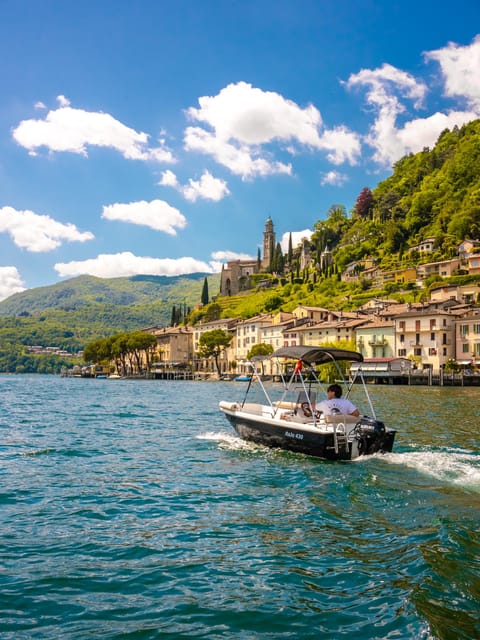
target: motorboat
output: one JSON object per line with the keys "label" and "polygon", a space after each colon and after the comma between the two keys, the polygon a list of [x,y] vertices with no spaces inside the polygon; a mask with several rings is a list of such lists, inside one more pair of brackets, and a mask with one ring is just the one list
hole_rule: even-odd
{"label": "motorboat", "polygon": [[[331,460],[352,460],[364,455],[392,451],[396,430],[387,428],[382,421],[378,420],[362,374],[362,366],[356,366],[354,375],[348,381],[344,371],[352,362],[363,363],[362,353],[333,347],[292,346],[279,348],[269,357],[275,360],[280,382],[266,385],[262,379],[265,356],[254,358],[248,363],[253,371],[245,393],[241,401],[220,401],[219,408],[224,414],[240,438],[256,443]],[[335,382],[341,383],[344,398],[348,398],[353,388],[361,390],[369,409],[369,415],[332,414],[319,410],[320,402],[327,399],[326,386],[320,379],[321,365],[331,364],[335,373]]]}

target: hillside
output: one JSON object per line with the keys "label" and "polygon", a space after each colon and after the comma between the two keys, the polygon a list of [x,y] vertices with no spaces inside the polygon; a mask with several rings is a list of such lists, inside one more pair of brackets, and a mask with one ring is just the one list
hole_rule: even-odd
{"label": "hillside", "polygon": [[441,134],[434,148],[404,157],[395,164],[393,174],[374,188],[370,193],[361,194],[350,218],[340,216],[338,210],[331,211],[328,221],[317,223],[316,240],[326,238],[334,251],[336,264],[341,271],[349,262],[367,257],[374,257],[381,268],[388,269],[415,263],[417,256],[413,253],[407,254],[408,249],[427,237],[435,238],[438,252],[425,258],[431,261],[453,257],[457,244],[466,238],[480,239],[480,119],[452,131],[446,130]]}
{"label": "hillside", "polygon": [[0,302],[0,316],[36,315],[47,310],[74,311],[85,306],[95,308],[99,305],[110,305],[130,308],[138,305],[150,307],[152,303],[165,321],[170,320],[172,306],[185,303],[188,307],[192,307],[200,302],[201,292],[205,276],[209,282],[209,289],[214,295],[218,290],[219,276],[201,273],[180,276],[154,276],[142,275],[125,278],[115,278],[105,279],[86,275],[60,282],[50,286],[36,288],[17,293]]}
{"label": "hillside", "polygon": [[[171,321],[173,307],[192,308],[200,302],[205,273],[171,277],[139,276],[130,278],[102,279],[89,276],[82,276],[47,287],[38,288],[15,294],[0,303],[0,371],[37,370],[39,356],[25,355],[25,347],[31,345],[56,346],[74,353],[84,348],[86,344],[98,338],[154,325],[168,326]],[[214,294],[218,291],[219,274],[207,275],[210,291]],[[57,357],[54,365],[50,363],[48,371],[57,370],[61,363]]]}

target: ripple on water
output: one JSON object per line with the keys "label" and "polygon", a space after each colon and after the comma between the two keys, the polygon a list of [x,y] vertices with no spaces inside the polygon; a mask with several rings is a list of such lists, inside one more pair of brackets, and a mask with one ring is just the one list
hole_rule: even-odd
{"label": "ripple on water", "polygon": [[[435,393],[436,430],[424,433],[428,402],[417,389],[407,423],[403,413],[394,453],[365,458],[356,463],[336,464],[244,443],[232,433],[218,409],[218,400],[232,396],[232,384],[143,382],[98,385],[89,381],[27,376],[3,378],[0,386],[1,430],[0,502],[1,534],[0,624],[4,638],[139,638],[277,639],[358,637],[363,639],[404,638],[478,638],[479,587],[478,496],[479,447],[472,446],[467,414],[457,432],[439,422],[439,402],[452,407],[452,397]],[[399,399],[394,389],[374,390],[389,412]],[[480,400],[471,398],[468,414],[478,413]],[[402,396],[402,406],[409,402],[409,389]]]}

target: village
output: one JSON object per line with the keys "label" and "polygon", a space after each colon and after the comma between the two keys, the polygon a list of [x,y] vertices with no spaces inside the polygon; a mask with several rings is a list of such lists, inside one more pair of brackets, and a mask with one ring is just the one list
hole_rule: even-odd
{"label": "village", "polygon": [[[354,311],[343,311],[300,305],[292,311],[261,314],[247,319],[229,318],[200,322],[194,326],[148,327],[141,330],[155,335],[157,343],[147,362],[143,361],[141,367],[133,365],[121,374],[166,379],[232,379],[249,374],[249,353],[256,344],[269,345],[273,351],[282,346],[340,344],[353,345],[364,357],[363,370],[368,379],[373,382],[443,384],[448,380],[443,374],[450,372],[452,381],[457,374],[461,383],[480,384],[480,287],[478,283],[452,285],[446,280],[430,288],[428,301],[405,303],[392,299],[373,298]],[[358,265],[349,265],[341,275],[341,280],[350,281],[361,276],[374,278],[378,285],[393,282],[407,285],[411,282],[421,285],[427,276],[434,274],[446,279],[461,268],[470,275],[480,273],[479,240],[465,240],[458,248],[458,256],[441,262],[424,262],[418,266],[386,273],[372,267],[358,271]],[[249,277],[267,265],[275,245],[273,224],[268,217],[265,229],[262,261],[230,261],[221,273],[221,295],[227,296],[249,288]],[[220,330],[233,337],[230,345],[219,353],[217,366],[213,358],[203,359],[198,355],[201,335],[212,330]],[[278,377],[278,365],[266,358],[263,367],[265,376]],[[434,249],[434,239],[428,239],[413,248],[425,256]],[[303,264],[308,260],[307,242],[301,242],[301,253]],[[102,367],[97,367],[98,376],[107,374]],[[328,250],[323,257],[328,260]]]}

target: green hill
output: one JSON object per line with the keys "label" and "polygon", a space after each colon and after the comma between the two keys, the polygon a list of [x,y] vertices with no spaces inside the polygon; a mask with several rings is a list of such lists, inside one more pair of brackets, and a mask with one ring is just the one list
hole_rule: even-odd
{"label": "green hill", "polygon": [[[75,354],[93,340],[120,332],[131,331],[150,326],[170,326],[173,307],[180,308],[182,313],[199,304],[205,276],[209,284],[209,292],[217,293],[219,288],[219,274],[209,275],[199,273],[183,276],[170,277],[146,276],[136,276],[128,278],[102,279],[90,276],[83,276],[58,283],[51,286],[37,288],[18,293],[0,302],[0,371],[36,370],[37,361],[41,356],[25,355],[25,347],[34,345],[55,346]],[[54,370],[62,363],[57,358]]]}
{"label": "green hill", "polygon": [[171,277],[142,275],[125,278],[116,278],[104,279],[86,275],[60,282],[50,286],[31,289],[15,294],[0,302],[0,316],[16,316],[39,313],[47,310],[74,311],[86,306],[107,305],[129,307],[141,305],[160,307],[161,319],[157,322],[169,321],[172,305],[185,304],[190,307],[199,303],[204,279],[206,275],[209,282],[209,291],[215,294],[218,290],[219,275],[195,274]]}

